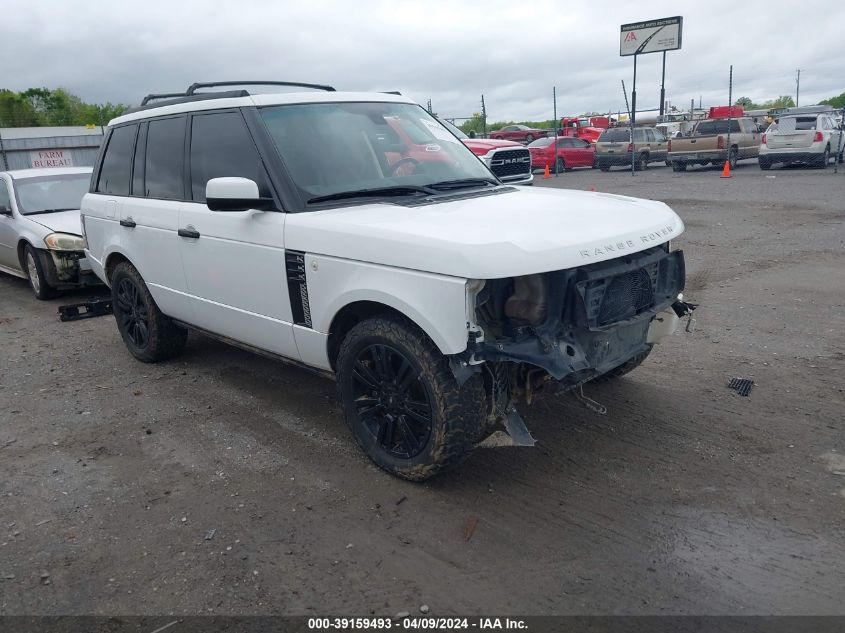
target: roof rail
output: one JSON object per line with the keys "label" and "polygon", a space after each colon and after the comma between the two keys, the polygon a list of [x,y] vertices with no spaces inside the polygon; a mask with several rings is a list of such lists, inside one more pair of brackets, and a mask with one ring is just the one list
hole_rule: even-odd
{"label": "roof rail", "polygon": [[194,95],[197,89],[222,86],[240,86],[263,85],[301,87],[327,91],[336,91],[332,86],[306,83],[279,81],[273,81],[233,81],[211,82],[198,82],[189,86],[184,96],[189,96]]}
{"label": "roof rail", "polygon": [[142,100],[140,105],[142,106],[147,105],[150,101],[169,98],[176,98],[185,96],[184,93],[153,93],[145,96]]}
{"label": "roof rail", "polygon": [[[172,99],[169,94],[151,95],[144,98],[141,105],[127,109],[123,114],[128,114],[157,108],[170,105],[200,101],[231,98],[236,98],[249,96],[248,91],[242,90],[220,91],[219,92],[203,93],[187,96],[183,93],[176,94]],[[147,101],[158,99],[166,99],[156,103],[147,103]]]}

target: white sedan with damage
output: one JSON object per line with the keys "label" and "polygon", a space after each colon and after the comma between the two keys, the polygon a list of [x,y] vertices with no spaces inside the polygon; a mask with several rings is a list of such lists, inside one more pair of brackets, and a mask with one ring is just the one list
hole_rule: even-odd
{"label": "white sedan with damage", "polygon": [[82,198],[89,189],[92,167],[74,168],[31,169],[0,172],[0,271],[28,280],[36,297],[43,300],[53,297],[57,291],[101,283],[93,273],[85,258],[79,210]]}

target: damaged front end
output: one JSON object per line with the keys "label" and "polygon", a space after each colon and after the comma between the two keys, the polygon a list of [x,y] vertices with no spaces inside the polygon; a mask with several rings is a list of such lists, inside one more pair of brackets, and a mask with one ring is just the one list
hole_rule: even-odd
{"label": "damaged front end", "polygon": [[[490,394],[491,424],[501,424],[517,445],[532,445],[533,441],[516,413],[515,402],[522,401],[530,404],[538,390],[546,386],[579,391],[584,383],[646,356],[654,343],[675,331],[681,317],[690,312],[695,306],[684,303],[680,294],[684,287],[685,269],[683,251],[670,252],[668,243],[635,254],[576,268],[511,278],[488,280],[474,294],[474,324],[464,362],[459,363],[465,372],[482,370]],[[584,397],[585,404],[596,410],[602,406]]]}

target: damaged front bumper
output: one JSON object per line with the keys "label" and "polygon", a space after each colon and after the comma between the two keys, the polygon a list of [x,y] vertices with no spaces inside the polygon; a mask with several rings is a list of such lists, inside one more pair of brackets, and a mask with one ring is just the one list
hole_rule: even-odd
{"label": "damaged front bumper", "polygon": [[507,337],[471,343],[473,357],[476,361],[524,363],[543,369],[563,387],[574,387],[614,369],[632,358],[649,350],[652,345],[676,330],[681,314],[686,313],[680,294],[684,285],[685,269],[682,251],[669,252],[659,247],[634,255],[575,269],[546,273],[550,289],[545,321],[538,325],[515,325]]}
{"label": "damaged front bumper", "polygon": [[42,261],[42,267],[44,271],[47,283],[51,286],[58,289],[68,289],[98,285],[102,283],[94,273],[83,251],[39,250],[38,254]]}

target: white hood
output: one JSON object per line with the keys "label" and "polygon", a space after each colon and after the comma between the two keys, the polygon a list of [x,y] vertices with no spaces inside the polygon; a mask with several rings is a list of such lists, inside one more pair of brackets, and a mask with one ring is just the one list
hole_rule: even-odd
{"label": "white hood", "polygon": [[29,220],[35,222],[43,226],[52,232],[57,232],[73,234],[79,236],[83,233],[81,231],[80,210],[72,210],[70,211],[28,215],[22,216]]}
{"label": "white hood", "polygon": [[681,220],[665,203],[610,194],[543,188],[519,188],[511,192],[412,207],[386,203],[371,204],[287,215],[284,247],[312,253],[466,278],[493,279],[571,268],[640,251],[678,237],[685,229]]}

